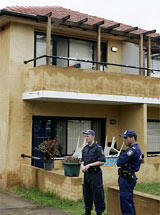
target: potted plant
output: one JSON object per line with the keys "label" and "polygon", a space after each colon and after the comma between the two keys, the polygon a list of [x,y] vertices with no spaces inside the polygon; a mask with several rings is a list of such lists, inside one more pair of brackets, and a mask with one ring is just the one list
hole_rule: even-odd
{"label": "potted plant", "polygon": [[65,157],[63,162],[64,170],[64,175],[66,176],[73,177],[77,177],[79,176],[81,161],[79,158],[71,156],[66,156],[68,157]]}
{"label": "potted plant", "polygon": [[57,139],[56,138],[54,139],[49,139],[44,141],[37,146],[39,147],[36,147],[36,149],[44,153],[44,160],[43,158],[44,164],[44,169],[47,170],[52,170],[52,169],[54,166],[54,157],[59,157],[60,155],[60,153],[58,149],[57,143]]}

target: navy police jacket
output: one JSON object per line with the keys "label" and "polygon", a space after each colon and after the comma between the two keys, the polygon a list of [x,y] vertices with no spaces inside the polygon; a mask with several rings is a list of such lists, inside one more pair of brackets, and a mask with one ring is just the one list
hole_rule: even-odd
{"label": "navy police jacket", "polygon": [[97,161],[105,162],[106,158],[105,160],[105,157],[102,147],[94,142],[91,146],[87,145],[83,148],[82,153],[82,162],[84,162],[84,166],[85,165],[96,162]]}
{"label": "navy police jacket", "polygon": [[126,170],[132,170],[130,171],[135,172],[139,171],[142,160],[142,154],[140,148],[138,144],[134,144],[134,145],[130,147],[123,153],[121,153],[117,161],[117,166],[120,167],[121,167]]}

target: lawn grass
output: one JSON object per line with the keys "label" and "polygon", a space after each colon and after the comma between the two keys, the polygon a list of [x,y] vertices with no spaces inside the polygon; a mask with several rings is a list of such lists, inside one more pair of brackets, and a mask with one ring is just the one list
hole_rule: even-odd
{"label": "lawn grass", "polygon": [[155,195],[160,196],[160,183],[156,182],[158,183],[151,183],[137,184],[135,188],[136,191],[138,191],[146,193]]}
{"label": "lawn grass", "polygon": [[[15,194],[21,197],[23,197],[40,203],[43,205],[52,207],[64,210],[65,211],[71,212],[74,215],[80,215],[84,213],[84,204],[83,200],[76,202],[71,201],[66,199],[62,199],[58,197],[54,194],[49,192],[42,192],[35,188],[30,188],[16,187],[10,190],[10,191]],[[94,210],[92,214],[95,215],[96,213],[95,214]],[[105,211],[103,215],[107,215]],[[106,195],[106,190],[105,193]]]}
{"label": "lawn grass", "polygon": [[[83,200],[76,202],[71,201],[66,199],[62,199],[58,197],[54,194],[49,192],[42,192],[35,188],[25,188],[19,187],[11,190],[11,192],[20,196],[40,203],[43,205],[52,207],[57,208],[62,210],[67,211],[72,213],[72,215],[79,215],[83,214],[84,210],[84,204]],[[149,183],[145,184],[137,184],[135,188],[136,191],[138,191],[151,194],[160,196],[160,183]],[[107,199],[107,193],[105,189],[105,203]],[[94,215],[96,214],[94,210],[93,210],[92,214]],[[107,215],[106,211],[105,210],[104,215]]]}

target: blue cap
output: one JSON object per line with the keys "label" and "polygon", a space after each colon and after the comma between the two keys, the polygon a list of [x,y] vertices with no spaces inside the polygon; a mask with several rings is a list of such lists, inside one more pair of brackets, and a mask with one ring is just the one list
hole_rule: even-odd
{"label": "blue cap", "polygon": [[84,133],[82,134],[85,134],[95,136],[95,132],[92,130],[87,130],[82,132]]}
{"label": "blue cap", "polygon": [[120,136],[124,138],[131,137],[137,137],[137,135],[135,131],[131,130],[126,130],[123,135],[122,133]]}

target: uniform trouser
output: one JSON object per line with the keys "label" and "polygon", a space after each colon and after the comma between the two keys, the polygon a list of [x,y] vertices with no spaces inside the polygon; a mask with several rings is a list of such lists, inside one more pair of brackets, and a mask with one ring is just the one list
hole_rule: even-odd
{"label": "uniform trouser", "polygon": [[134,207],[133,196],[133,190],[136,184],[136,180],[137,180],[135,175],[134,174],[132,179],[127,179],[123,177],[119,176],[118,183],[119,183],[120,193],[120,203],[122,214],[123,215],[136,215],[135,206]]}
{"label": "uniform trouser", "polygon": [[98,172],[100,173],[85,173],[84,176],[83,192],[85,205],[85,209],[88,211],[90,211],[92,210],[93,202],[94,202],[96,212],[99,213],[103,212],[105,210],[104,193],[103,185],[102,172]]}

